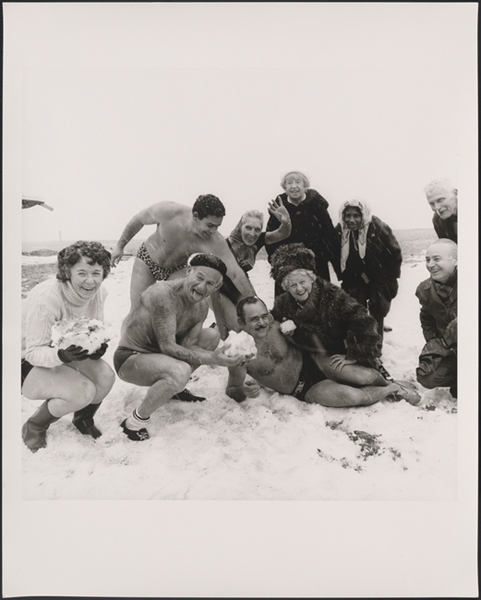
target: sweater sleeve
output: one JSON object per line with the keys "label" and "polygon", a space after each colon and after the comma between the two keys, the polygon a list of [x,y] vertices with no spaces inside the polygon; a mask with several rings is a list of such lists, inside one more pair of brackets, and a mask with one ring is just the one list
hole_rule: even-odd
{"label": "sweater sleeve", "polygon": [[25,317],[26,349],[26,353],[25,357],[28,362],[35,366],[51,368],[64,364],[58,357],[56,349],[50,346],[51,340],[51,330],[56,321],[60,319],[47,305],[38,302],[29,308]]}
{"label": "sweater sleeve", "polygon": [[441,335],[437,328],[435,319],[426,309],[423,305],[420,311],[420,317],[421,325],[426,342],[432,339],[441,337]]}

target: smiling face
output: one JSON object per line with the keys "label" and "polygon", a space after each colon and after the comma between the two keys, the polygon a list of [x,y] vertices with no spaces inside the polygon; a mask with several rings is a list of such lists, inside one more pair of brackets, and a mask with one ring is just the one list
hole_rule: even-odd
{"label": "smiling face", "polygon": [[285,181],[285,190],[287,194],[289,199],[295,203],[297,203],[301,201],[305,198],[305,194],[307,189],[304,182],[303,178],[296,174],[291,174],[293,175],[289,175]]}
{"label": "smiling face", "polygon": [[243,220],[241,227],[241,234],[243,242],[248,246],[253,246],[258,239],[262,231],[262,223],[259,219],[250,216],[246,216]]}
{"label": "smiling face", "polygon": [[244,320],[240,322],[242,328],[256,340],[259,339],[265,338],[273,322],[273,318],[262,301],[259,301],[253,304],[244,304],[243,309]]}
{"label": "smiling face", "polygon": [[97,263],[89,264],[88,260],[83,255],[78,262],[70,268],[70,279],[72,286],[77,294],[84,299],[90,299],[94,297],[100,287],[104,278],[103,267]]}
{"label": "smiling face", "polygon": [[444,189],[437,187],[439,188],[433,188],[427,195],[428,202],[432,210],[443,220],[457,214],[457,189],[449,190]]}
{"label": "smiling face", "polygon": [[429,247],[426,253],[426,267],[430,274],[432,279],[440,283],[445,283],[453,273],[457,265],[457,259],[451,245],[436,243]]}
{"label": "smiling face", "polygon": [[349,230],[354,231],[358,231],[362,224],[362,214],[360,209],[355,207],[347,207],[343,212],[343,220]]}
{"label": "smiling face", "polygon": [[193,224],[195,232],[201,237],[206,240],[210,240],[212,236],[217,230],[222,223],[224,217],[219,217],[212,215],[207,215],[204,219],[200,219],[196,211],[193,214]]}
{"label": "smiling face", "polygon": [[307,273],[292,273],[286,277],[285,284],[283,284],[283,288],[291,294],[291,295],[298,303],[303,304],[307,301],[312,290],[313,282]]}
{"label": "smiling face", "polygon": [[223,278],[220,272],[213,268],[205,266],[190,266],[187,272],[187,275],[184,281],[184,292],[190,300],[197,303],[205,299],[222,286]]}

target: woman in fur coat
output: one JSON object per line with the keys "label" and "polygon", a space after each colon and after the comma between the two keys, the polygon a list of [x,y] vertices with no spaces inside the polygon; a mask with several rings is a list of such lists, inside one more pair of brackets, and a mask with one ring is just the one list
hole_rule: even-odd
{"label": "woman in fur coat", "polygon": [[300,243],[280,247],[273,255],[271,274],[284,291],[276,300],[272,312],[275,319],[280,322],[291,321],[296,325],[288,324],[283,329],[291,329],[291,339],[294,344],[313,353],[313,358],[318,366],[329,378],[353,385],[381,385],[387,383],[380,371],[381,339],[377,331],[376,322],[366,309],[339,287],[315,275],[315,258],[313,252]]}

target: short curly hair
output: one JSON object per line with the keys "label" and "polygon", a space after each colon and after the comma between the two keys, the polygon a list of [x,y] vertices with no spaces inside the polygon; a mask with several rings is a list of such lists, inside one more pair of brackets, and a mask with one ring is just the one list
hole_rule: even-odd
{"label": "short curly hair", "polygon": [[58,269],[56,277],[63,282],[70,280],[71,274],[69,269],[79,262],[83,256],[89,264],[99,264],[103,269],[103,280],[107,277],[110,272],[111,266],[111,254],[101,243],[97,242],[78,241],[73,244],[61,250],[58,254],[57,259]]}
{"label": "short curly hair", "polygon": [[286,244],[281,246],[275,251],[271,257],[271,275],[279,285],[287,275],[291,272],[298,269],[305,269],[316,273],[316,264],[315,255],[313,251],[307,248],[302,243]]}
{"label": "short curly hair", "polygon": [[192,208],[192,213],[196,212],[199,219],[203,219],[209,216],[224,217],[226,213],[225,208],[223,204],[220,199],[215,196],[211,194],[205,194],[207,195],[202,195],[197,198]]}

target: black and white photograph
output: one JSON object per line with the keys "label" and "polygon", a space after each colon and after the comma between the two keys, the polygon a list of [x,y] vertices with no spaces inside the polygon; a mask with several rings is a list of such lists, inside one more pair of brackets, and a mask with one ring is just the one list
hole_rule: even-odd
{"label": "black and white photograph", "polygon": [[[47,595],[314,597],[477,596],[476,556],[478,369],[478,307],[477,4],[471,3],[21,3],[3,3],[4,49],[3,92],[3,292],[4,596]],[[76,574],[75,563],[87,553],[92,577]],[[50,565],[64,565],[58,578]]]}

